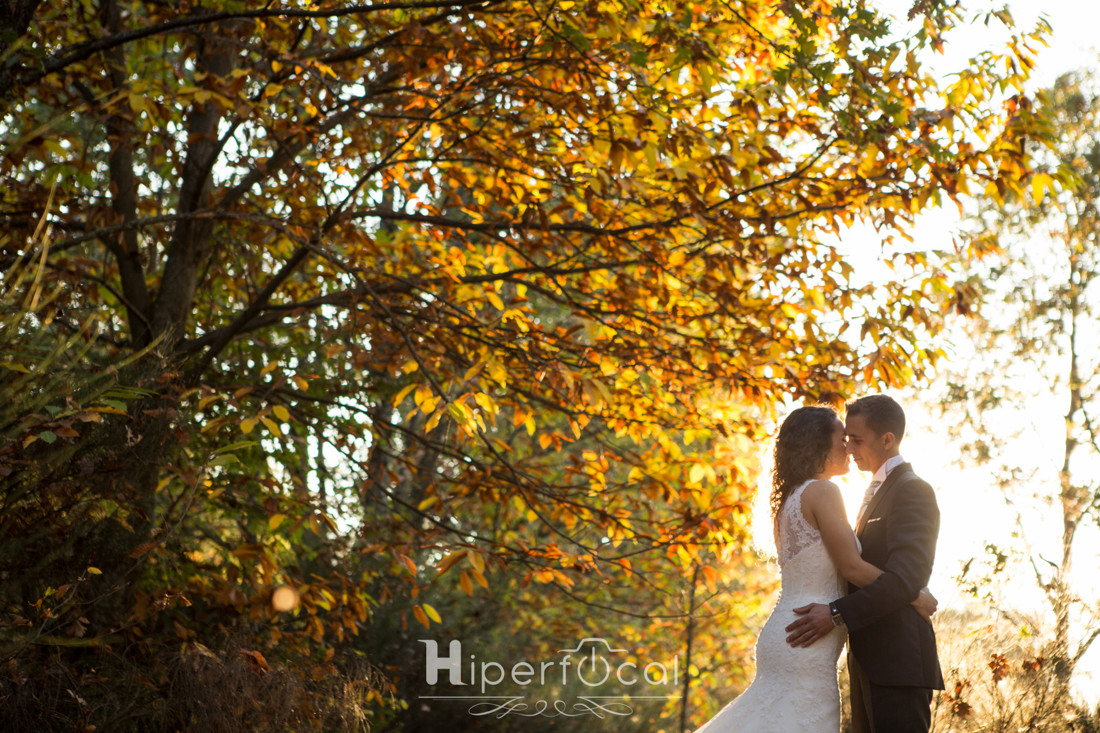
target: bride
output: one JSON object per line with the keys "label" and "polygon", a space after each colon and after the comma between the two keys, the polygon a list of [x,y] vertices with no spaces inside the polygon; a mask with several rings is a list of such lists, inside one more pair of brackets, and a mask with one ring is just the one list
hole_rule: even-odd
{"label": "bride", "polygon": [[[811,406],[795,409],[783,422],[776,441],[770,505],[781,576],[781,594],[756,643],[756,678],[746,691],[695,732],[702,733],[839,733],[840,707],[836,663],[847,636],[843,627],[834,628],[826,637],[806,648],[792,647],[786,641],[785,627],[796,618],[794,610],[812,603],[828,603],[848,592],[845,580],[862,588],[883,572],[861,559],[859,545],[848,522],[839,488],[828,478],[848,473],[848,458],[844,438],[844,424],[830,407]],[[912,604],[929,621],[937,602],[925,590]]]}

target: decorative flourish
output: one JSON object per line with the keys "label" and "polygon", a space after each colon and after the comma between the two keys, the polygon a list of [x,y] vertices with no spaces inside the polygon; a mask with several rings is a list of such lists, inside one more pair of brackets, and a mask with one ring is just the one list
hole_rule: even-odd
{"label": "decorative flourish", "polygon": [[[525,717],[577,717],[590,714],[602,719],[611,716],[627,716],[633,714],[633,708],[622,702],[598,702],[596,698],[580,697],[571,706],[563,700],[546,701],[541,699],[529,704],[523,697],[517,696],[501,702],[481,702],[471,706],[468,711],[471,715],[480,716],[492,715],[500,719],[513,713]],[[617,701],[621,698],[611,698]]]}

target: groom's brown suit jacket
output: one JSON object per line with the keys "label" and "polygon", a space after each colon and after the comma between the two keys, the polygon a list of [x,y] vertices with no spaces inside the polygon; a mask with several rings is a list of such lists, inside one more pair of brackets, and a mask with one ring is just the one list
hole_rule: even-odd
{"label": "groom's brown suit jacket", "polygon": [[850,585],[849,594],[835,602],[849,630],[849,653],[854,655],[867,678],[876,685],[944,689],[933,629],[910,604],[930,578],[939,526],[939,512],[934,493],[929,484],[916,476],[907,462],[889,472],[855,530],[862,546],[862,558],[885,571],[874,582],[862,588]]}

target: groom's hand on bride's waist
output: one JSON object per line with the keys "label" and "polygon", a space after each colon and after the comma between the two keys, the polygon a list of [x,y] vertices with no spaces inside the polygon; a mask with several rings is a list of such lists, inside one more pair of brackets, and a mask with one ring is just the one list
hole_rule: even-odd
{"label": "groom's hand on bride's waist", "polygon": [[800,617],[784,629],[788,634],[786,641],[793,647],[808,647],[821,638],[825,636],[835,628],[828,605],[817,603],[813,603],[793,610]]}

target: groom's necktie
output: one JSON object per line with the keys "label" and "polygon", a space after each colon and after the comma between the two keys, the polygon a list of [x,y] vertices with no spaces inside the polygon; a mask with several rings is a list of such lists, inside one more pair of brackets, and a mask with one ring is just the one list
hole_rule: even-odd
{"label": "groom's necktie", "polygon": [[877,480],[872,482],[865,492],[857,517],[856,524],[858,525],[862,520],[878,488],[883,482]]}

